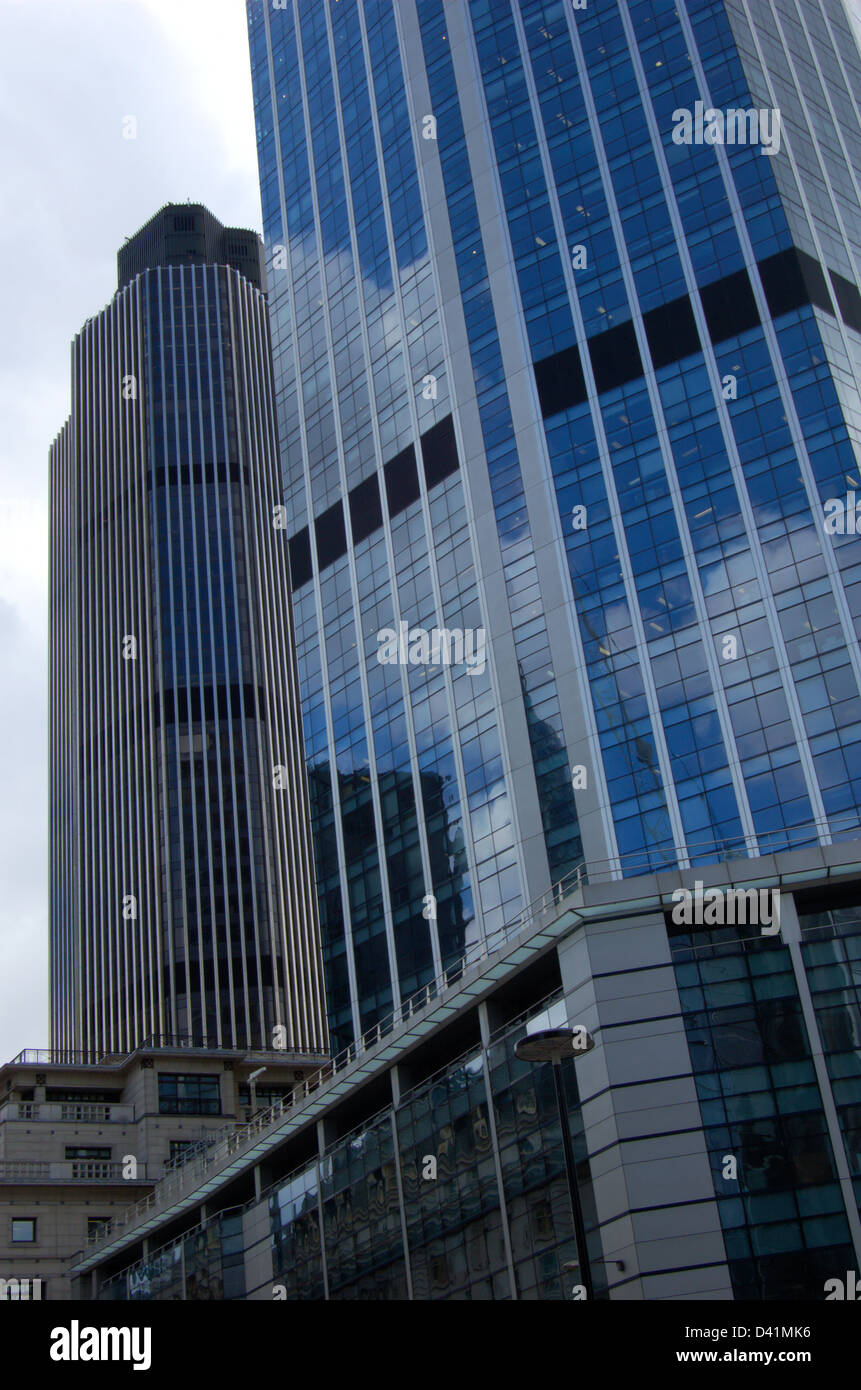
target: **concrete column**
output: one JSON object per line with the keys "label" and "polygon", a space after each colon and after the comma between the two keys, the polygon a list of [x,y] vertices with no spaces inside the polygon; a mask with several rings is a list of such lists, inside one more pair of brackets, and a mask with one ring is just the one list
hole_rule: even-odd
{"label": "concrete column", "polygon": [[273,1266],[273,1247],[271,1237],[268,1201],[262,1201],[243,1212],[242,1228],[243,1234],[244,1268],[246,1295],[249,1301],[273,1301],[273,1286],[278,1283]]}
{"label": "concrete column", "polygon": [[584,1025],[595,1038],[596,1047],[577,1062],[577,1080],[607,1278],[612,1299],[732,1299],[732,1290],[698,1101],[663,914],[653,913],[612,922],[590,923],[559,946],[559,959],[570,1026]]}
{"label": "concrete column", "polygon": [[411,1090],[416,1083],[409,1067],[403,1063],[395,1063],[390,1070],[390,1074],[392,1093],[392,1102],[395,1108],[400,1105],[402,1096]]}
{"label": "concrete column", "polygon": [[337,1140],[337,1127],[333,1119],[329,1117],[322,1117],[316,1123],[316,1127],[318,1147],[318,1153],[321,1157],[327,1148]]}
{"label": "concrete column", "polygon": [[493,1028],[491,1015],[493,1011],[486,1002],[479,1002],[478,1009],[482,1046],[482,1063],[488,1113],[488,1124],[490,1132],[493,1153],[494,1169],[499,1199],[503,1238],[511,1298],[516,1301],[518,1297],[513,1254],[501,1163],[488,1055],[489,1038]]}

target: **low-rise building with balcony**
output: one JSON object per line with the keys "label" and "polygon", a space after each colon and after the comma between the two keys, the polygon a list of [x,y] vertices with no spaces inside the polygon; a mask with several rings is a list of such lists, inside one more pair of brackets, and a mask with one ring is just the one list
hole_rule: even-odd
{"label": "low-rise building with balcony", "polygon": [[184,1045],[180,1040],[155,1039],[127,1055],[88,1055],[69,1052],[25,1051],[0,1068],[0,1299],[22,1297],[69,1298],[69,1286],[64,1277],[71,1258],[86,1249],[94,1233],[128,1206],[140,1200],[191,1151],[205,1151],[215,1134],[247,1122],[256,1111],[281,1100],[288,1104],[307,1076],[327,1060],[323,1055],[283,1051],[255,1052]]}

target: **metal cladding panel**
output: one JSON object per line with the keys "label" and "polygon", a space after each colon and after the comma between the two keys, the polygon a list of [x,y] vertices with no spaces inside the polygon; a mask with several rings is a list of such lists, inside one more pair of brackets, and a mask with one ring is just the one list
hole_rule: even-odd
{"label": "metal cladding panel", "polygon": [[51,453],[51,927],[52,1045],[97,1053],[129,1049],[149,1037],[185,1037],[207,1044],[326,1051],[327,1042],[290,615],[285,531],[276,528],[277,452],[265,303],[261,292],[228,266],[170,266],[144,271],[86,325],[73,346],[73,412]]}

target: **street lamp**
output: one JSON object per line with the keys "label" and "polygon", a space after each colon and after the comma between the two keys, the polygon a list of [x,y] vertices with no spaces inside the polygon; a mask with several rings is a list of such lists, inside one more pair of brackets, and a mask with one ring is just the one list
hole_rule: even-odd
{"label": "street lamp", "polygon": [[561,1130],[566,1173],[580,1269],[580,1277],[588,1300],[594,1299],[594,1291],[590,1269],[583,1216],[568,1122],[567,1110],[561,1076],[561,1063],[565,1058],[581,1055],[593,1049],[596,1043],[584,1027],[573,1028],[554,1028],[528,1034],[515,1045],[515,1055],[521,1060],[537,1064],[550,1062],[552,1064],[559,1121]]}
{"label": "street lamp", "polygon": [[251,1114],[249,1118],[252,1120],[257,1111],[256,1088],[256,1080],[267,1071],[267,1067],[263,1066],[250,1073],[248,1078],[250,1095],[250,1104]]}

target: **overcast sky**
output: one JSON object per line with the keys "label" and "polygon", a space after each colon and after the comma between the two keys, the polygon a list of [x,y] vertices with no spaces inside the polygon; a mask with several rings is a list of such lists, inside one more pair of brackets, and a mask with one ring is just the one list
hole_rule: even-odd
{"label": "overcast sky", "polygon": [[[47,837],[47,450],[69,412],[70,341],[88,317],[102,309],[116,289],[116,249],[166,201],[203,201],[224,223],[261,228],[244,0],[0,0],[0,422],[0,978],[0,1063],[24,1048],[48,1046]],[[137,139],[122,138],[127,116],[136,117]]]}
{"label": "overcast sky", "polygon": [[[69,411],[69,343],[84,321],[107,303],[116,288],[115,250],[167,201],[203,201],[224,223],[261,228],[244,0],[0,0],[0,422],[0,952],[0,1062],[25,1047],[48,1046],[47,835],[47,450]],[[137,139],[123,138],[129,115],[136,119]]]}

